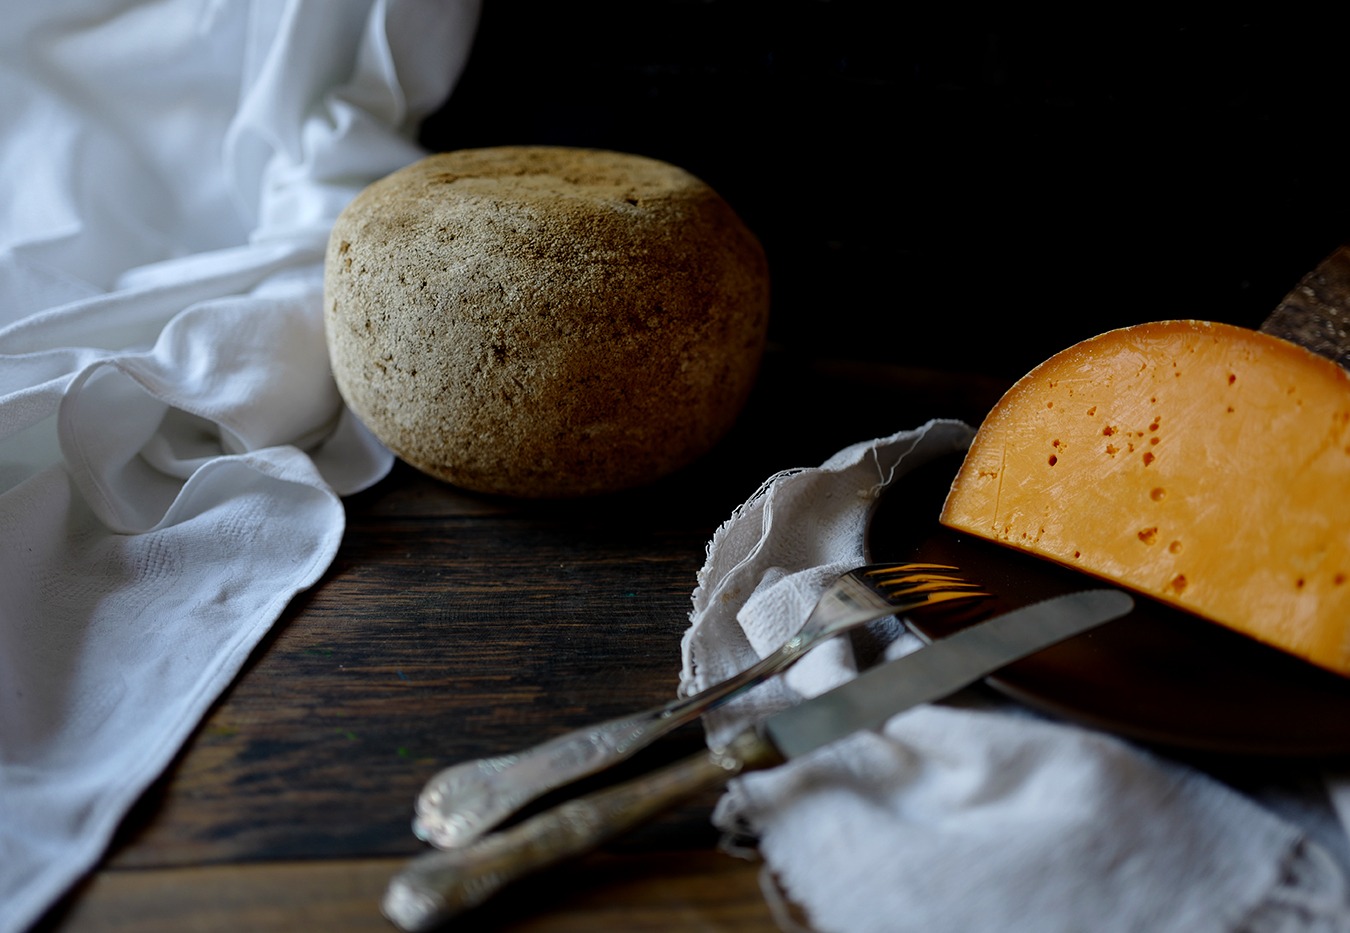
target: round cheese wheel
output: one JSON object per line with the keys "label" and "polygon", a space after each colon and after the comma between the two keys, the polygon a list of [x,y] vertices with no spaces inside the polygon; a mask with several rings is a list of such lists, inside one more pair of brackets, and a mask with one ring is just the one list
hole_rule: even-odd
{"label": "round cheese wheel", "polygon": [[1050,559],[1195,613],[1339,673],[1350,674],[1350,374],[1335,363],[1279,338],[1233,326],[1195,321],[1161,321],[1114,330],[1057,353],[1014,384],[981,424],[947,498],[940,521],[950,527]]}
{"label": "round cheese wheel", "polygon": [[325,320],[329,352],[338,388],[355,415],[400,458],[432,476],[475,491],[523,497],[574,497],[638,486],[667,475],[706,453],[727,432],[748,398],[765,347],[769,306],[768,270],[761,245],[721,196],[693,175],[668,163],[630,154],[558,147],[501,147],[434,154],[369,186],[343,211],[331,233],[325,265]]}

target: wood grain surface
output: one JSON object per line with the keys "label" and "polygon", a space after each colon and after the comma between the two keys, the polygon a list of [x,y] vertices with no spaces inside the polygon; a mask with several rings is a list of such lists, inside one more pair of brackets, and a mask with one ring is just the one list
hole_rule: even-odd
{"label": "wood grain surface", "polygon": [[[117,871],[100,873],[71,905],[61,928],[97,933],[181,933],[185,931],[367,933],[387,933],[395,928],[374,909],[390,876],[402,866],[402,859],[386,858],[202,866],[148,871]],[[779,929],[765,905],[759,884],[760,865],[709,850],[600,854],[534,881],[525,896],[495,900],[455,925],[455,929],[469,931],[509,930],[521,933],[591,933],[598,930],[668,932],[694,929],[703,933],[770,933]]]}
{"label": "wood grain surface", "polygon": [[[413,801],[422,784],[440,768],[463,759],[514,750],[569,728],[663,702],[674,695],[694,581],[713,530],[774,471],[818,464],[843,446],[947,416],[978,422],[1005,387],[996,378],[814,360],[774,350],[765,362],[757,392],[736,428],[714,452],[680,474],[641,490],[590,500],[555,502],[512,501],[466,493],[398,465],[384,482],[348,501],[348,526],[338,557],[323,581],[295,601],[165,775],[127,818],[100,872],[45,918],[40,929],[76,933],[99,930],[390,929],[378,912],[379,895],[398,865],[424,848],[409,832]],[[524,885],[529,896],[487,906],[459,928],[529,930],[776,930],[760,891],[759,865],[719,853],[709,797],[688,804],[576,864]],[[702,747],[702,731],[695,725],[634,759],[630,771]]]}

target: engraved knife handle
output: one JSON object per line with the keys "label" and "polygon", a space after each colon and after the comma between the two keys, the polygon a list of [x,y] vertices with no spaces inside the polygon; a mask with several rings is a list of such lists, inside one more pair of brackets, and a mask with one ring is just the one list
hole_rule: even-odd
{"label": "engraved knife handle", "polygon": [[585,853],[606,841],[624,833],[702,791],[719,788],[740,773],[780,765],[784,758],[751,727],[738,735],[726,749],[696,754],[636,779],[564,803],[509,828],[485,836],[462,848],[427,853],[412,860],[390,883],[381,905],[385,916],[405,932],[431,930],[452,917],[486,901],[505,886],[539,870]]}
{"label": "engraved knife handle", "polygon": [[426,784],[416,800],[413,832],[418,838],[444,850],[467,845],[541,795],[619,763],[638,750],[690,722],[744,688],[759,682],[783,667],[800,648],[794,641],[734,676],[695,695],[638,713],[584,727],[515,753],[463,762],[439,771]]}

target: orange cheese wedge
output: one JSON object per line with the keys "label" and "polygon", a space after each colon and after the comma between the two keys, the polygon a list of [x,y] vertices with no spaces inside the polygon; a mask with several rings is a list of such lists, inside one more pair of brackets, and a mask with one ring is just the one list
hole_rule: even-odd
{"label": "orange cheese wedge", "polygon": [[1195,613],[1340,674],[1350,675],[1350,374],[1333,362],[1273,336],[1235,326],[1195,321],[1163,321],[1113,330],[1063,350],[1017,381],[980,425],[939,518],[948,527],[1024,550]]}

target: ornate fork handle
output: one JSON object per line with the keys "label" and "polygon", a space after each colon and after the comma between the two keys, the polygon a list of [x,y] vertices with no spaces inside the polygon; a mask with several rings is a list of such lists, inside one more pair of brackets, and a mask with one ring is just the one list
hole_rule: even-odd
{"label": "ornate fork handle", "polygon": [[587,726],[516,753],[464,762],[444,769],[429,781],[417,799],[414,834],[440,849],[455,849],[472,841],[533,800],[554,789],[622,762],[640,749],[694,720],[740,691],[761,682],[786,667],[811,646],[799,635],[749,668],[693,696],[634,714]]}

